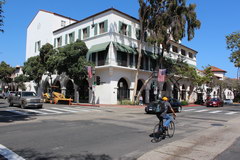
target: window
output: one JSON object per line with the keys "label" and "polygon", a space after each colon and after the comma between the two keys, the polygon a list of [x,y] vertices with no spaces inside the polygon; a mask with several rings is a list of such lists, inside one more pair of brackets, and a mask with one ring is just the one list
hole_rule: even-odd
{"label": "window", "polygon": [[107,51],[109,50],[103,50],[105,51],[98,52],[98,66],[106,65],[105,64],[107,55]]}
{"label": "window", "polygon": [[120,27],[119,25],[120,29],[120,34],[127,35],[127,25],[123,23],[120,22]]}
{"label": "window", "polygon": [[127,66],[127,53],[118,51],[117,54],[117,62],[119,66]]}
{"label": "window", "polygon": [[186,51],[182,49],[181,50],[181,54],[184,56],[186,56]]}
{"label": "window", "polygon": [[136,29],[136,39],[139,40],[140,40],[140,29]]}
{"label": "window", "polygon": [[38,52],[40,50],[41,46],[41,41],[37,41],[35,44],[35,52]]}
{"label": "window", "polygon": [[62,20],[61,22],[61,26],[64,27],[66,26],[66,21]]}
{"label": "window", "polygon": [[172,48],[173,52],[178,53],[178,48],[176,46],[172,46]]}
{"label": "window", "polygon": [[61,47],[62,45],[62,37],[58,37],[60,38],[57,38],[57,47]]}
{"label": "window", "polygon": [[74,32],[73,32],[68,35],[69,39],[69,43],[73,43],[75,39],[74,34]]}
{"label": "window", "polygon": [[102,32],[103,34],[105,30],[104,29],[104,22],[100,23],[99,24],[100,35]]}
{"label": "window", "polygon": [[133,59],[133,54],[129,54],[129,63],[130,67],[133,67],[134,66]]}
{"label": "window", "polygon": [[86,27],[88,28],[84,28],[83,31],[83,39],[85,39],[89,37],[90,33],[89,34],[90,30],[90,27]]}
{"label": "window", "polygon": [[189,58],[193,58],[193,55],[190,51],[189,54]]}

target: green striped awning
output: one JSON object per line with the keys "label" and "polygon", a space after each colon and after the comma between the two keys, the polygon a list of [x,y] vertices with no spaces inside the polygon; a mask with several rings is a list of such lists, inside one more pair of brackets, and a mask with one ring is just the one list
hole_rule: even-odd
{"label": "green striped awning", "polygon": [[156,59],[158,58],[158,55],[151,52],[150,51],[142,50],[142,53],[151,58],[155,60]]}
{"label": "green striped awning", "polygon": [[132,54],[137,54],[137,53],[136,49],[126,45],[118,43],[119,42],[113,42],[113,44],[117,51],[119,51]]}
{"label": "green striped awning", "polygon": [[98,52],[103,51],[107,49],[110,43],[111,42],[107,42],[99,44],[98,44],[91,46],[91,47],[88,51],[87,55],[86,56],[87,60],[89,60],[90,55],[95,52]]}

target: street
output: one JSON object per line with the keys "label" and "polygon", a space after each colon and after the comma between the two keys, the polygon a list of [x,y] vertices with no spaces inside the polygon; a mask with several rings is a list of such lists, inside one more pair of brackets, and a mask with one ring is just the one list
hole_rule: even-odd
{"label": "street", "polygon": [[[152,130],[158,119],[152,114],[145,114],[143,107],[129,108],[110,106],[92,107],[45,104],[43,109],[23,109],[16,107],[8,107],[8,103],[4,100],[0,98],[0,123],[1,131],[0,144],[12,151],[23,158],[32,160],[39,159],[105,159],[109,160],[114,159],[129,160],[136,159],[148,152],[156,148],[164,145],[187,137],[209,128],[222,126],[230,120],[240,116],[240,106],[226,106],[219,108],[208,108],[204,106],[192,107],[184,107],[182,113],[177,113],[176,124],[176,131],[173,138],[168,138],[158,143],[153,143],[151,136]],[[221,160],[221,155],[216,158]]]}

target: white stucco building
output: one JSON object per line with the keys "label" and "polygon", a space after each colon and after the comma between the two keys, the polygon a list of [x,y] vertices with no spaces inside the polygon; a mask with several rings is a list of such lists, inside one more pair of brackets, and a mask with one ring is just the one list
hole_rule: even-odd
{"label": "white stucco building", "polygon": [[[89,49],[89,51],[86,55],[87,59],[95,63],[96,77],[95,77],[99,82],[92,90],[90,89],[93,84],[94,78],[86,79],[86,82],[79,86],[75,85],[73,81],[64,75],[55,75],[50,77],[44,74],[41,84],[41,88],[40,92],[45,92],[51,83],[58,87],[58,91],[68,96],[74,97],[76,102],[90,102],[95,101],[95,103],[104,104],[117,104],[119,100],[132,98],[133,92],[136,69],[138,55],[135,49],[138,47],[139,24],[139,20],[131,16],[113,8],[108,9],[78,21],[58,14],[42,10],[40,10],[29,25],[27,30],[26,59],[39,54],[38,50],[46,43],[50,43],[56,48],[64,46],[70,43],[74,42],[78,39],[84,41]],[[143,47],[144,51],[138,83],[138,90],[142,86],[144,82],[150,75],[154,69],[156,64],[156,55],[155,50],[152,46],[145,43]],[[164,55],[173,59],[182,58],[190,65],[196,67],[196,51],[181,44],[171,41],[170,54],[164,53]],[[196,100],[196,95],[188,95],[191,87],[187,81],[182,81],[180,86],[181,90],[180,94],[173,83],[167,82],[161,85],[162,95],[174,97],[183,100],[187,100],[190,96],[192,101]],[[148,103],[154,99],[153,79],[146,87],[142,94],[145,103]],[[95,99],[93,99],[93,89],[94,91]]]}

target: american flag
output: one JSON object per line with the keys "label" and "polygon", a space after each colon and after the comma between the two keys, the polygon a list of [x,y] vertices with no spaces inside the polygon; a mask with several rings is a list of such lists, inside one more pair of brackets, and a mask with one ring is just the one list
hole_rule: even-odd
{"label": "american flag", "polygon": [[165,80],[166,73],[166,69],[159,69],[158,76],[158,82],[164,82]]}
{"label": "american flag", "polygon": [[88,76],[90,78],[92,78],[92,67],[91,66],[87,66]]}

